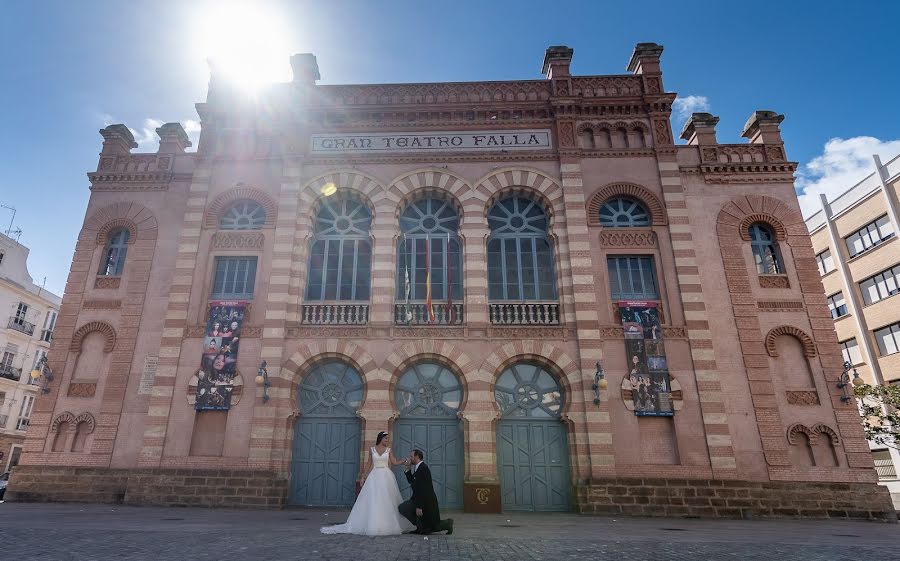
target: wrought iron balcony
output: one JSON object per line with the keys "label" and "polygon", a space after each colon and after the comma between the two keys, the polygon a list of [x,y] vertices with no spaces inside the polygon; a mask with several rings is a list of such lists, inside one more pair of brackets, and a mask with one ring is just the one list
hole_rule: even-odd
{"label": "wrought iron balcony", "polygon": [[435,316],[435,320],[431,322],[427,310],[427,305],[423,302],[410,302],[409,307],[409,313],[407,318],[407,306],[404,302],[395,304],[395,324],[400,325],[461,325],[463,322],[463,304],[459,303],[452,304],[449,310],[446,303],[433,303],[432,308]]}
{"label": "wrought iron balcony", "polygon": [[560,325],[560,308],[558,302],[505,302],[503,303],[489,303],[489,310],[490,322],[495,325]]}
{"label": "wrought iron balcony", "polygon": [[35,324],[30,323],[19,318],[15,316],[10,317],[8,324],[8,328],[13,329],[19,331],[28,335],[33,335],[35,328]]}
{"label": "wrought iron balcony", "polygon": [[341,303],[320,303],[318,304],[304,304],[301,308],[301,322],[305,324],[320,325],[364,325],[368,323],[369,311],[369,304]]}
{"label": "wrought iron balcony", "polygon": [[16,381],[20,381],[19,380],[23,371],[19,368],[15,368],[11,366],[3,364],[0,364],[0,378],[4,378]]}

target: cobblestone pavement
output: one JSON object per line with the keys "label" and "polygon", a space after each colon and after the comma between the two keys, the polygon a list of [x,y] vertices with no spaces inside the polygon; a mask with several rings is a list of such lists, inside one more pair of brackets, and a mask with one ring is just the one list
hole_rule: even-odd
{"label": "cobblestone pavement", "polygon": [[320,535],[319,526],[344,521],[347,512],[315,510],[253,511],[8,503],[0,505],[0,558],[13,560],[76,561],[127,560],[181,561],[216,560],[430,561],[631,560],[775,560],[779,561],[900,560],[900,527],[896,524],[850,521],[740,521],[600,518],[567,514],[453,515],[457,525],[453,535],[377,537]]}

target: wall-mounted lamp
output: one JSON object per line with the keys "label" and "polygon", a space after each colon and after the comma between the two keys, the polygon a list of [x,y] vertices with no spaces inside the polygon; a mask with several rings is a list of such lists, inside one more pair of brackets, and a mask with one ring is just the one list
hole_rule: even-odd
{"label": "wall-mounted lamp", "polygon": [[48,365],[47,367],[47,355],[43,355],[35,366],[34,370],[31,371],[30,376],[34,383],[39,386],[43,394],[46,394],[50,392],[49,384],[54,378],[52,371]]}
{"label": "wall-mounted lamp", "polygon": [[[852,386],[860,386],[865,383],[857,371],[849,361],[843,363],[844,370],[837,385],[842,391],[841,401],[845,403],[850,401],[853,398],[847,388],[852,384]],[[850,375],[851,369],[853,373],[853,377],[851,381]]]}
{"label": "wall-mounted lamp", "polygon": [[271,384],[268,378],[267,363],[264,359],[258,369],[258,373],[255,379],[256,385],[263,387],[263,394],[262,399],[264,403],[269,400],[268,389]]}
{"label": "wall-mounted lamp", "polygon": [[595,397],[593,401],[595,405],[601,404],[600,393],[601,390],[606,390],[608,386],[608,382],[605,378],[600,360],[596,364],[596,370],[592,387]]}

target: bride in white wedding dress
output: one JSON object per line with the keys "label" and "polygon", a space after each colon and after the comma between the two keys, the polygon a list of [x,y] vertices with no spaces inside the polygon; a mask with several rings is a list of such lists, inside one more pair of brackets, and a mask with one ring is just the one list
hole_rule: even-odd
{"label": "bride in white wedding dress", "polygon": [[399,535],[405,531],[415,530],[415,526],[399,513],[398,507],[402,499],[396,479],[391,467],[404,464],[404,460],[396,460],[390,449],[390,438],[387,432],[382,431],[378,435],[375,447],[370,448],[370,457],[364,470],[366,478],[346,523],[322,527],[320,531],[324,534],[355,534],[373,536]]}

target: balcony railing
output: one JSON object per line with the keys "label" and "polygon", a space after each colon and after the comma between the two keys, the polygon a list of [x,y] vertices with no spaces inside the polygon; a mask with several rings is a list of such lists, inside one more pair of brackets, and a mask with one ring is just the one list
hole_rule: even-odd
{"label": "balcony railing", "polygon": [[8,324],[8,328],[13,329],[19,331],[28,335],[33,335],[35,328],[35,324],[30,323],[23,320],[14,316],[10,318]]}
{"label": "balcony railing", "polygon": [[876,471],[880,480],[893,480],[898,479],[895,465],[893,463],[890,459],[875,459],[874,462]]}
{"label": "balcony railing", "polygon": [[19,381],[23,370],[4,364],[0,364],[0,378],[4,378],[16,381]]}
{"label": "balcony railing", "polygon": [[368,323],[369,309],[369,304],[348,304],[322,303],[320,304],[304,304],[301,308],[301,322],[305,324],[322,325],[363,325]]}
{"label": "balcony railing", "polygon": [[558,302],[510,302],[508,303],[489,303],[490,322],[495,325],[560,325],[560,311]]}
{"label": "balcony railing", "polygon": [[451,305],[449,311],[446,303],[436,303],[431,305],[435,316],[435,320],[431,322],[427,310],[427,305],[423,302],[411,302],[409,305],[409,317],[407,317],[407,307],[405,303],[399,303],[395,304],[395,315],[394,320],[397,325],[459,325],[463,323],[463,316],[464,306],[460,303]]}

